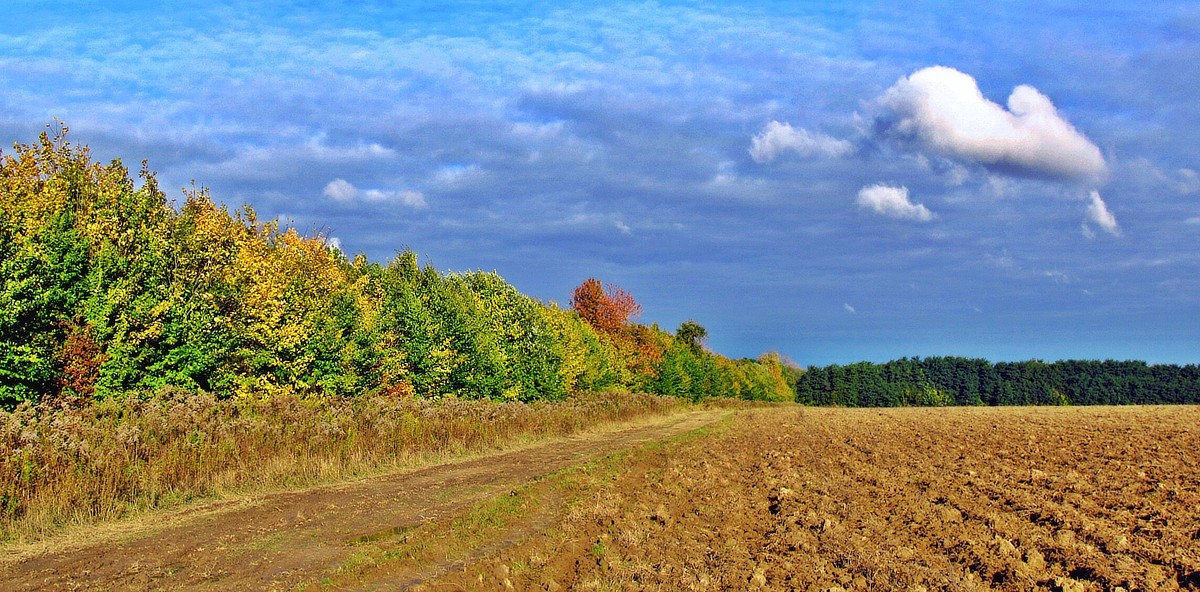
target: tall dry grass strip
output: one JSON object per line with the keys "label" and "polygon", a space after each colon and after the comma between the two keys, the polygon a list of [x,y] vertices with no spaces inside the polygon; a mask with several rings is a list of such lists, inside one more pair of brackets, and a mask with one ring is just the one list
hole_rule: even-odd
{"label": "tall dry grass strip", "polygon": [[242,492],[334,480],[413,463],[423,457],[481,450],[531,438],[569,434],[592,425],[666,412],[684,405],[677,399],[651,395],[617,394],[581,395],[560,402],[524,403],[366,396],[350,400],[318,401],[282,396],[264,401],[234,401],[170,390],[147,397],[129,396],[78,405],[63,403],[23,404],[11,412],[0,411],[0,541],[33,541],[64,526],[107,520],[225,492]]}

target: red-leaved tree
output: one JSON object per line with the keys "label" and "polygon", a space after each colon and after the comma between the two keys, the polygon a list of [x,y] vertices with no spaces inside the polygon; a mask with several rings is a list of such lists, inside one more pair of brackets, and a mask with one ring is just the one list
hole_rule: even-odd
{"label": "red-leaved tree", "polygon": [[589,278],[574,290],[571,300],[571,307],[596,330],[613,336],[629,325],[631,318],[641,314],[641,307],[627,291],[615,286],[605,288],[601,282],[594,278]]}

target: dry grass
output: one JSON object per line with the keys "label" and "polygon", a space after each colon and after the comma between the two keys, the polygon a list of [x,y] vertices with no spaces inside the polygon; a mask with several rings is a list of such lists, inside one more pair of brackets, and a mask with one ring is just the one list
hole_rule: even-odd
{"label": "dry grass", "polygon": [[261,402],[233,402],[202,395],[169,391],[150,398],[127,397],[80,405],[61,404],[23,405],[11,412],[0,412],[0,542],[35,541],[65,526],[115,519],[216,494],[297,486],[357,476],[419,462],[423,458],[482,450],[534,438],[569,434],[596,424],[667,412],[683,405],[676,399],[648,395],[604,394],[573,397],[559,403],[502,403],[448,399],[438,401],[372,396],[343,401],[313,401],[284,396]]}

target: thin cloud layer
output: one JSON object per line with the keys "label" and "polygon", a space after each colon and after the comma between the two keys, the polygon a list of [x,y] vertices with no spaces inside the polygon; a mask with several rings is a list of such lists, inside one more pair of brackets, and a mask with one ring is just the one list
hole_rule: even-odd
{"label": "thin cloud layer", "polygon": [[786,123],[771,120],[758,135],[754,136],[749,153],[757,163],[766,163],[774,160],[784,152],[793,152],[803,157],[818,156],[838,157],[850,154],[853,150],[853,146],[850,142],[822,134],[810,132],[802,128],[797,129]]}
{"label": "thin cloud layer", "polygon": [[876,131],[884,137],[913,143],[919,148],[950,157],[976,163],[1001,171],[1029,176],[1097,183],[1108,175],[1108,167],[1098,147],[1061,116],[1050,99],[1031,86],[1017,86],[1008,98],[1007,109],[985,98],[974,78],[953,68],[935,66],[922,69],[899,81],[876,100],[883,112],[876,120]]}
{"label": "thin cloud layer", "polygon": [[860,208],[869,209],[877,214],[887,217],[922,222],[929,222],[936,218],[935,214],[922,204],[915,204],[910,201],[909,194],[907,187],[894,187],[878,184],[862,188],[857,195],[857,202]]}

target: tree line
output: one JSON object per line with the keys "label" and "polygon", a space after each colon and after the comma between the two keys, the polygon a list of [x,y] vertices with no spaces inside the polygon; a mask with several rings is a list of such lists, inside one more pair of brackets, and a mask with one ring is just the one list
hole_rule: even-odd
{"label": "tree line", "polygon": [[86,400],[132,392],[153,393],[167,387],[234,397],[268,398],[283,393],[309,398],[348,398],[367,393],[436,398],[445,396],[527,401],[562,398],[574,391],[633,390],[696,399],[712,395],[764,400],[792,400],[795,371],[770,354],[754,360],[731,360],[703,348],[704,328],[689,320],[674,333],[633,321],[641,308],[624,291],[591,278],[575,290],[570,309],[523,295],[494,272],[442,273],[407,249],[385,264],[345,255],[320,234],[309,236],[258,217],[250,205],[232,212],[203,190],[185,191],[181,206],[169,201],[144,161],[137,181],[118,159],[108,164],[94,162],[87,147],[71,144],[63,125],[30,145],[16,144],[11,154],[0,154],[0,407],[64,396]]}
{"label": "tree line", "polygon": [[1195,365],[1154,364],[1138,361],[1067,360],[1049,363],[1038,360],[994,363],[983,359],[959,357],[902,358],[881,364],[868,362],[808,368],[796,382],[797,401],[806,404],[858,407],[978,405],[1059,405],[1200,404],[1200,368]]}

